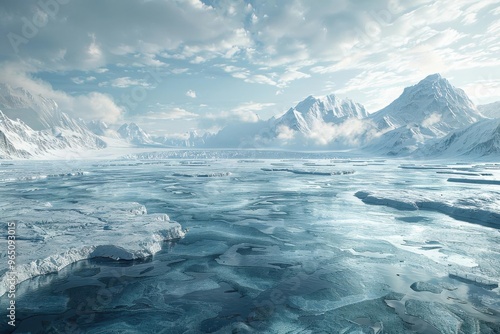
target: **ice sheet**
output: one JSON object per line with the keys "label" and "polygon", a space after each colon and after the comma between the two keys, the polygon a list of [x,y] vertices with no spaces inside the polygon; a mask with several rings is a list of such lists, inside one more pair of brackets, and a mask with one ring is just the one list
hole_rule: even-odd
{"label": "ice sheet", "polygon": [[[144,261],[86,260],[69,265],[58,272],[25,281],[18,286],[20,320],[19,331],[36,328],[66,332],[66,326],[73,323],[80,331],[96,333],[137,331],[145,328],[153,332],[227,333],[232,331],[284,333],[292,331],[309,333],[364,332],[404,333],[409,330],[420,334],[451,330],[456,325],[492,333],[500,330],[500,302],[498,284],[500,280],[499,229],[465,222],[435,210],[398,210],[385,205],[368,205],[354,195],[360,191],[372,194],[391,195],[392,200],[410,199],[408,206],[421,198],[494,211],[497,193],[496,186],[447,182],[447,174],[437,174],[435,169],[398,169],[399,161],[356,161],[348,159],[287,159],[211,160],[207,163],[187,163],[183,160],[105,161],[58,165],[15,164],[1,167],[2,178],[15,180],[2,182],[0,196],[11,199],[0,206],[2,218],[8,210],[21,221],[32,221],[35,214],[47,222],[66,220],[69,237],[86,232],[76,223],[84,221],[90,226],[102,226],[103,233],[114,232],[122,244],[137,243],[139,235],[113,228],[112,221],[140,226],[151,217],[153,225],[166,223],[152,219],[165,213],[190,231],[179,242],[162,244],[163,248]],[[47,243],[61,232],[48,229],[42,224],[36,226],[46,231],[19,230],[19,235],[34,234],[39,240],[18,241],[23,249]],[[436,163],[425,166],[443,166],[446,170],[499,175],[496,166],[473,164],[462,165]],[[335,170],[354,170],[354,175],[310,175],[263,171],[263,167],[328,172]],[[94,319],[62,311],[66,308],[88,307],[88,298],[102,301],[91,308]],[[22,175],[66,174],[76,171],[85,173],[69,177],[18,179]],[[173,174],[209,174],[231,172],[229,177],[186,177]],[[44,312],[44,300],[50,301]],[[199,161],[192,156],[185,161]]]}
{"label": "ice sheet", "polygon": [[[18,283],[32,277],[58,271],[70,264],[81,260],[98,257],[129,260],[148,257],[158,252],[162,247],[163,242],[184,237],[185,232],[179,224],[171,221],[166,214],[147,214],[146,206],[136,203],[120,202],[116,203],[108,202],[65,203],[28,200],[14,200],[0,205],[3,222],[16,222],[17,248],[16,260],[17,264],[16,268]],[[1,276],[0,295],[6,292],[7,262],[4,257],[0,267]],[[7,248],[6,238],[2,238],[1,247]],[[13,211],[13,207],[22,209]]]}

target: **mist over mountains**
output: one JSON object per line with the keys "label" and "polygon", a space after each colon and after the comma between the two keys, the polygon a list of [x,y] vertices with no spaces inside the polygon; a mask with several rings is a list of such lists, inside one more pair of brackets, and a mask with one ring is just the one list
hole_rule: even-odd
{"label": "mist over mountains", "polygon": [[474,105],[462,89],[457,88],[439,74],[428,76],[413,86],[405,88],[398,98],[379,111],[369,114],[363,105],[348,99],[343,99],[333,94],[321,97],[309,96],[279,116],[253,123],[231,123],[216,133],[199,136],[194,130],[183,139],[150,135],[135,123],[107,124],[100,120],[87,121],[73,118],[60,111],[56,101],[34,94],[21,87],[14,87],[4,84],[0,85],[0,158],[28,158],[49,156],[55,152],[66,150],[79,151],[109,148],[118,140],[135,147],[245,148],[278,148],[304,150],[325,150],[352,149],[379,156],[472,156],[497,156],[500,151],[500,127],[497,119],[500,115],[500,102],[479,106]]}

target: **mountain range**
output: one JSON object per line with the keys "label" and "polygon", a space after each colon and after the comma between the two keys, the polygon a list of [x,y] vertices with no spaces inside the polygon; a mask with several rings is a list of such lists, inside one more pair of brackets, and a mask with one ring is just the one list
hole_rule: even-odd
{"label": "mountain range", "polygon": [[449,81],[437,74],[428,76],[413,86],[405,88],[401,95],[386,107],[369,115],[364,106],[349,99],[342,99],[333,94],[321,97],[309,96],[282,114],[265,121],[261,120],[255,123],[232,123],[214,134],[198,135],[194,130],[186,138],[180,139],[150,135],[134,123],[126,123],[120,126],[107,124],[99,120],[87,121],[73,118],[60,111],[55,101],[39,95],[35,95],[22,88],[13,88],[4,84],[0,84],[0,158],[21,158],[42,157],[57,152],[100,149],[105,148],[112,138],[137,147],[248,148],[326,149],[331,150],[348,148],[361,150],[369,154],[399,156],[414,154],[420,156],[499,156],[500,138],[500,102],[477,107],[468,97],[464,91],[451,85]]}

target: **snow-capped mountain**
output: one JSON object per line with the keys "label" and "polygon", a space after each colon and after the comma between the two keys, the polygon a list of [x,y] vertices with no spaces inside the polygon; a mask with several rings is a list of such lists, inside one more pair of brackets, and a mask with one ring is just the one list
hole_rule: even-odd
{"label": "snow-capped mountain", "polygon": [[413,86],[405,88],[401,96],[386,107],[370,116],[369,120],[374,124],[381,135],[365,146],[366,150],[380,154],[399,155],[408,154],[423,146],[429,140],[443,137],[452,131],[463,128],[485,118],[469,98],[464,91],[451,85],[446,79],[437,74],[432,74]]}
{"label": "snow-capped mountain", "polygon": [[178,138],[166,136],[155,136],[151,137],[154,142],[158,143],[167,147],[204,147],[208,139],[213,135],[209,133],[205,133],[204,135],[200,135],[194,130],[189,132],[188,136],[185,138]]}
{"label": "snow-capped mountain", "polygon": [[377,154],[395,156],[407,155],[413,152],[417,149],[424,143],[429,140],[435,138],[434,133],[419,124],[413,123],[384,133],[379,137],[374,139],[364,147],[364,150],[369,151],[372,153]]}
{"label": "snow-capped mountain", "polygon": [[88,129],[95,134],[101,136],[105,136],[109,129],[108,125],[104,122],[99,120],[93,120],[85,123]]}
{"label": "snow-capped mountain", "polygon": [[452,132],[443,138],[428,144],[419,150],[416,154],[424,156],[442,157],[447,156],[460,156],[479,157],[496,155],[500,157],[500,119],[486,119],[471,125],[463,129],[457,130]]}
{"label": "snow-capped mountain", "polygon": [[69,150],[73,151],[102,148],[106,146],[105,142],[98,136],[91,132],[83,120],[72,118],[59,110],[56,101],[32,93],[22,88],[14,88],[5,84],[0,84],[0,108],[2,112],[0,122],[1,143],[0,154],[4,159],[14,157],[23,158],[39,156],[59,150]]}
{"label": "snow-capped mountain", "polygon": [[13,120],[20,118],[27,125],[34,130],[42,130],[62,125],[59,123],[58,106],[54,100],[45,98],[40,95],[34,95],[25,89],[20,87],[14,88],[6,84],[0,84],[0,109],[4,114],[4,115]]}
{"label": "snow-capped mountain", "polygon": [[463,90],[453,86],[444,78],[437,74],[433,74],[428,76],[417,84],[410,87],[405,88],[402,94],[394,101],[386,107],[370,116],[370,119],[376,124],[379,129],[394,129],[411,124],[419,124],[433,132],[438,137],[443,136],[452,131],[474,123],[484,118],[472,101],[470,100]]}
{"label": "snow-capped mountain", "polygon": [[356,103],[349,99],[340,99],[333,94],[322,97],[317,97],[309,96],[294,107],[289,109],[285,114],[275,120],[273,126],[276,129],[283,126],[306,135],[313,133],[322,125],[326,123],[338,124],[350,118],[354,118],[361,119],[367,117],[367,113],[364,107],[360,104]]}
{"label": "snow-capped mountain", "polygon": [[63,150],[78,151],[84,149],[97,149],[106,147],[106,143],[98,137],[90,133],[85,129],[79,126],[77,122],[62,114],[65,122],[67,126],[38,131],[33,129],[19,119],[11,120],[0,110],[0,158],[4,159],[15,158],[27,158],[41,156]]}
{"label": "snow-capped mountain", "polygon": [[499,101],[488,104],[478,106],[478,110],[485,116],[491,118],[500,118],[500,101]]}
{"label": "snow-capped mountain", "polygon": [[134,123],[124,123],[117,131],[121,138],[132,144],[141,146],[146,145],[146,146],[153,145],[157,145],[153,140],[150,135],[145,132],[144,130]]}

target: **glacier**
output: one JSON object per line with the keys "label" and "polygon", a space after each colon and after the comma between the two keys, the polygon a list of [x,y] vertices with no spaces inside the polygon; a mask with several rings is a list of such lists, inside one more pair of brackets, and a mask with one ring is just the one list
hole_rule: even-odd
{"label": "glacier", "polygon": [[[41,275],[26,279],[17,286],[18,332],[47,331],[97,333],[146,331],[151,332],[243,333],[262,332],[427,333],[494,333],[500,330],[500,293],[499,220],[498,185],[448,182],[451,173],[469,173],[451,176],[484,180],[500,180],[499,167],[494,163],[463,161],[456,162],[367,159],[345,153],[281,153],[279,158],[270,158],[274,152],[226,151],[175,151],[123,156],[117,160],[71,161],[13,161],[0,165],[0,187],[2,224],[14,219],[18,224],[19,270]],[[472,211],[466,218],[449,213],[446,208]],[[434,207],[420,207],[422,201],[436,203]],[[362,201],[370,196],[383,204]],[[0,307],[4,307],[6,299],[1,298]],[[294,173],[289,171],[307,171],[312,173]],[[3,238],[0,247],[6,246]]]}

